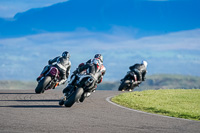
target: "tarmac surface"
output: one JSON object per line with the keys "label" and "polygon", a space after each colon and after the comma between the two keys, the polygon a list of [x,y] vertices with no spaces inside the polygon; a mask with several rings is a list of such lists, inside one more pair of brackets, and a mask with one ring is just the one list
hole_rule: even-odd
{"label": "tarmac surface", "polygon": [[139,112],[119,107],[105,100],[122,92],[116,91],[97,91],[94,93],[82,103],[76,103],[70,108],[62,107],[58,105],[59,100],[62,96],[62,90],[49,90],[42,94],[35,94],[33,90],[0,90],[0,133],[62,133],[66,132],[73,133],[200,133],[200,122],[196,121],[166,117],[144,113]]}

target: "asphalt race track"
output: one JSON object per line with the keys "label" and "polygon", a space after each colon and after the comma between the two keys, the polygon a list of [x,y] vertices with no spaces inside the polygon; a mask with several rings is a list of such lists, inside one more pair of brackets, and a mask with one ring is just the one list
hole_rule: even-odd
{"label": "asphalt race track", "polygon": [[61,107],[57,104],[62,95],[61,90],[51,90],[47,91],[43,94],[35,94],[33,90],[0,90],[0,133],[62,133],[66,132],[75,133],[139,133],[200,133],[200,121],[195,121],[180,119],[165,117],[143,113],[138,112],[131,110],[125,109],[112,104],[106,100],[109,97],[119,94],[121,92],[113,91],[97,91],[94,93],[82,103],[78,103],[74,104],[71,108]]}

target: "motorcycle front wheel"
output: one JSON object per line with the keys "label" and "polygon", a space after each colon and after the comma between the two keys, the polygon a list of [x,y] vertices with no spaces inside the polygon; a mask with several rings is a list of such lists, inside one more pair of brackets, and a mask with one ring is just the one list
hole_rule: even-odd
{"label": "motorcycle front wheel", "polygon": [[67,98],[65,102],[64,103],[65,107],[71,107],[75,102],[79,102],[80,99],[84,91],[83,88],[78,88],[77,90],[72,93],[74,94],[71,94],[71,96]]}
{"label": "motorcycle front wheel", "polygon": [[44,92],[45,88],[51,80],[51,77],[49,76],[44,77],[41,81],[40,81],[35,89],[35,93],[39,94]]}

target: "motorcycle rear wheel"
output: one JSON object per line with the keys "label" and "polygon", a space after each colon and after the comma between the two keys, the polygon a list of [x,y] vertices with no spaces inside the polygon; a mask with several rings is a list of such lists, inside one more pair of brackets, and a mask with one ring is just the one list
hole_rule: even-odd
{"label": "motorcycle rear wheel", "polygon": [[79,100],[81,102],[83,102],[85,100],[85,96],[83,94]]}
{"label": "motorcycle rear wheel", "polygon": [[84,91],[83,88],[78,88],[77,90],[72,93],[74,94],[71,94],[71,96],[67,98],[67,99],[64,103],[65,107],[71,107],[75,102],[79,102],[80,99],[82,94],[83,94]]}
{"label": "motorcycle rear wheel", "polygon": [[35,89],[35,93],[40,94],[40,93],[44,93],[45,88],[51,80],[51,77],[49,76],[44,77],[41,81],[40,81]]}
{"label": "motorcycle rear wheel", "polygon": [[127,87],[130,82],[130,80],[126,80],[124,81],[123,81],[120,85],[118,89],[118,91],[124,91],[128,89],[128,87]]}

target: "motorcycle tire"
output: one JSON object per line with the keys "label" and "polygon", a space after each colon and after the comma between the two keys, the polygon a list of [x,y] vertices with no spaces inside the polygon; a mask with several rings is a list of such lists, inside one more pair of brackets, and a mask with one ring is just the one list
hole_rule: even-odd
{"label": "motorcycle tire", "polygon": [[125,82],[121,83],[118,89],[118,91],[122,91],[124,87],[124,83]]}
{"label": "motorcycle tire", "polygon": [[44,77],[41,81],[40,81],[35,89],[35,93],[40,94],[40,93],[44,93],[45,89],[45,88],[51,80],[51,77],[49,76]]}
{"label": "motorcycle tire", "polygon": [[84,91],[83,88],[78,88],[77,90],[72,93],[74,94],[71,94],[71,96],[67,98],[67,99],[64,103],[65,107],[71,107],[75,102],[79,102],[79,98],[80,99],[82,94],[83,94]]}
{"label": "motorcycle tire", "polygon": [[79,100],[81,102],[83,102],[85,100],[85,96],[83,94]]}
{"label": "motorcycle tire", "polygon": [[128,89],[127,87],[130,82],[130,80],[127,80],[123,81],[120,85],[118,89],[118,91],[124,91]]}

